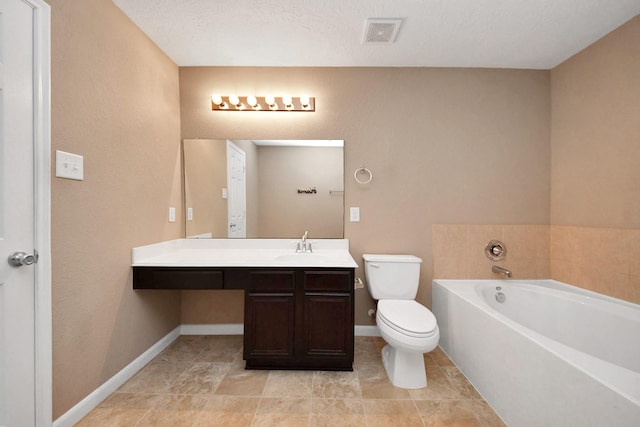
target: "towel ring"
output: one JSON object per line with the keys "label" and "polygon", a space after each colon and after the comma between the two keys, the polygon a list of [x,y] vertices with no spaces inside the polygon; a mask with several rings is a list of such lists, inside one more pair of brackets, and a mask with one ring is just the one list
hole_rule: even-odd
{"label": "towel ring", "polygon": [[[354,171],[354,179],[360,184],[367,184],[371,182],[373,177],[372,172],[367,168],[363,166],[362,166]],[[368,174],[368,179],[362,179],[362,180],[358,178],[358,174]]]}

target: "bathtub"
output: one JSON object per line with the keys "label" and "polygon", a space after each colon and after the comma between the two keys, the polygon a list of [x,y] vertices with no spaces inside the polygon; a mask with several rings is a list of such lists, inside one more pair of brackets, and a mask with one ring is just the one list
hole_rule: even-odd
{"label": "bathtub", "polygon": [[551,280],[433,280],[433,308],[440,330],[440,346],[509,427],[640,426],[640,306]]}

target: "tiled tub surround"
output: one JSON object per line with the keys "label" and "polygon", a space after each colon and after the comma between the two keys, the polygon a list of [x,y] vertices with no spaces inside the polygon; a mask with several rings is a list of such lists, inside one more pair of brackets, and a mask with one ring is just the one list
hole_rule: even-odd
{"label": "tiled tub surround", "polygon": [[356,337],[354,372],[292,371],[247,371],[242,368],[242,336],[182,336],[78,423],[77,427],[138,426],[234,426],[364,426],[444,426],[501,427],[503,423],[439,348],[424,356],[429,382],[427,389],[407,390],[394,387],[388,380],[381,361],[380,350],[385,344],[380,337]]}
{"label": "tiled tub surround", "polygon": [[600,228],[552,225],[550,231],[551,277],[556,280],[635,303],[640,305],[640,230],[630,229]]}
{"label": "tiled tub surround", "polygon": [[512,426],[636,426],[640,417],[640,345],[637,338],[640,333],[640,306],[550,280],[534,281],[510,280],[434,280],[433,285],[434,313],[439,320],[442,348],[506,421]]}
{"label": "tiled tub surround", "polygon": [[[640,230],[552,225],[488,225],[438,224],[433,226],[433,279],[495,279],[500,277],[491,272],[491,266],[496,264],[511,270],[515,279],[552,279],[635,303],[640,305]],[[498,239],[505,243],[508,251],[506,260],[495,263],[486,258],[483,251],[486,244],[490,239]]]}
{"label": "tiled tub surround", "polygon": [[[541,279],[550,277],[549,234],[549,227],[545,225],[477,225],[455,224],[435,224],[433,228],[433,249],[434,279],[494,279],[499,277],[491,271],[491,265],[498,265],[509,269],[515,278]],[[494,239],[502,241],[508,250],[505,261],[496,262],[489,260],[484,253],[485,244]]]}

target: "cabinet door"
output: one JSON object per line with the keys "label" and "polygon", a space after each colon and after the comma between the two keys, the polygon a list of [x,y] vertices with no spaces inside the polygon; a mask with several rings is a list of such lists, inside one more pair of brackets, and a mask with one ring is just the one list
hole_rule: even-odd
{"label": "cabinet door", "polygon": [[245,340],[245,359],[257,357],[293,357],[294,353],[295,317],[295,307],[293,294],[275,294],[262,293],[258,294],[250,294],[246,299]]}
{"label": "cabinet door", "polygon": [[244,357],[248,362],[258,358],[262,360],[294,358],[295,344],[295,273],[290,270],[251,270],[249,274],[249,288],[246,292],[245,305],[245,324]]}
{"label": "cabinet door", "polygon": [[353,321],[352,298],[350,294],[306,293],[304,299],[304,353],[307,358],[353,358]]}

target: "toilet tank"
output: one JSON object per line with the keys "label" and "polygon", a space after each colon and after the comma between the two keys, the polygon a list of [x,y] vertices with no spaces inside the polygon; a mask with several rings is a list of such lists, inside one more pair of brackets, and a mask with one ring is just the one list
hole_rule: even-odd
{"label": "toilet tank", "polygon": [[369,291],[372,297],[377,300],[386,299],[415,299],[418,290],[421,258],[411,255],[364,254],[363,257],[365,265],[365,274]]}

